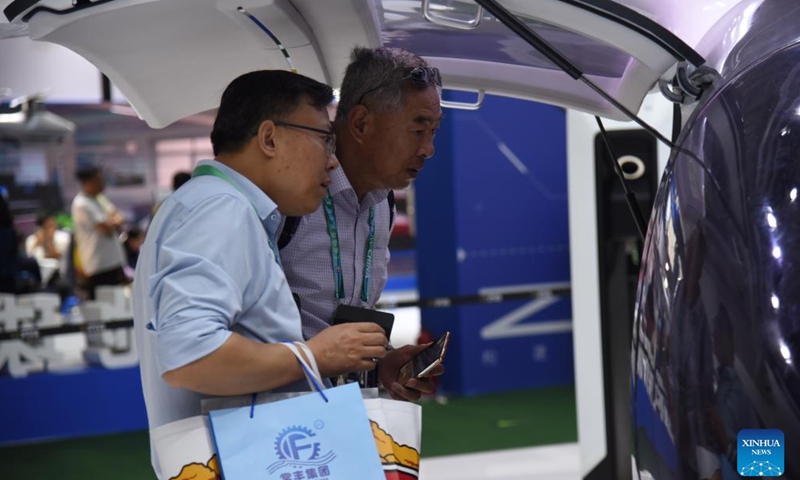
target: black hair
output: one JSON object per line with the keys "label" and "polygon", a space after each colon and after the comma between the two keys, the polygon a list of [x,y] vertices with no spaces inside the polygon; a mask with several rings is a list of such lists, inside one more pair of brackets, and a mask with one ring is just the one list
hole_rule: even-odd
{"label": "black hair", "polygon": [[95,165],[85,165],[77,168],[75,175],[78,180],[82,183],[90,180],[96,176],[100,172],[100,168]]}
{"label": "black hair", "polygon": [[140,228],[135,226],[131,226],[133,227],[128,228],[125,233],[125,240],[126,242],[131,239],[135,239],[140,237],[144,235],[144,231]]}
{"label": "black hair", "polygon": [[211,135],[214,156],[241,151],[250,137],[256,133],[261,123],[266,120],[281,120],[290,114],[305,100],[314,108],[324,110],[333,101],[333,93],[331,87],[305,76],[281,70],[263,70],[246,73],[233,80],[223,92]]}
{"label": "black hair", "polygon": [[37,227],[41,227],[48,218],[54,218],[54,214],[48,211],[41,211],[36,214],[36,216],[35,223]]}
{"label": "black hair", "polygon": [[172,186],[174,192],[176,190],[191,179],[191,174],[183,171],[179,171],[173,175],[172,182]]}

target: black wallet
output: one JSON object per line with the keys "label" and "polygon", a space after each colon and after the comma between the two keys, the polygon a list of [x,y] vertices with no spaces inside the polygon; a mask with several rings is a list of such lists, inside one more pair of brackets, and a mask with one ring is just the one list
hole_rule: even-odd
{"label": "black wallet", "polygon": [[340,304],[335,312],[333,320],[333,325],[348,323],[354,323],[365,322],[376,323],[384,329],[387,339],[390,337],[394,321],[394,315],[392,314],[380,311]]}

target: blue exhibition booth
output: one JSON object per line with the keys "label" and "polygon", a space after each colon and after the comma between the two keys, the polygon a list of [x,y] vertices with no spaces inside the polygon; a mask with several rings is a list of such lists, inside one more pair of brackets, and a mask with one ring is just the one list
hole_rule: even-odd
{"label": "blue exhibition booth", "polygon": [[0,445],[64,438],[80,437],[147,429],[147,421],[138,366],[111,370],[97,367],[87,367],[66,371],[38,373],[31,374],[24,378],[0,377]]}
{"label": "blue exhibition booth", "polygon": [[[566,112],[561,108],[489,95],[478,111],[447,109],[436,142],[436,152],[415,184],[417,233],[417,271],[420,298],[472,295],[492,288],[513,289],[559,286],[568,288],[570,279],[566,154]],[[453,335],[447,359],[447,373],[442,379],[442,388],[449,393],[468,395],[479,393],[570,384],[574,382],[570,296],[545,299],[422,309],[422,324],[436,336],[449,329]],[[448,99],[469,102],[471,94],[457,92]]]}

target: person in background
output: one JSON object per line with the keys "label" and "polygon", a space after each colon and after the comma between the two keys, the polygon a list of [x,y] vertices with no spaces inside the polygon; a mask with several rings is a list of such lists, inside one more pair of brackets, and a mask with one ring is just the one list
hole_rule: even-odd
{"label": "person in background", "polygon": [[71,212],[74,224],[74,234],[81,271],[86,278],[84,288],[88,299],[94,299],[96,287],[102,285],[120,285],[128,283],[124,270],[125,258],[122,246],[118,238],[119,230],[125,223],[125,219],[117,209],[102,193],[105,187],[101,170],[95,166],[79,167],[76,174],[82,188],[72,202]]}
{"label": "person in background", "polygon": [[126,261],[125,270],[127,275],[132,279],[139,256],[140,251],[145,239],[145,235],[141,228],[133,226],[127,229],[120,237],[126,257]]}
{"label": "person in background", "polygon": [[32,293],[38,291],[41,285],[41,274],[36,260],[23,254],[22,249],[22,238],[15,229],[13,212],[11,210],[4,187],[0,187],[0,292],[4,293],[19,294]]}
{"label": "person in background", "polygon": [[[441,81],[439,71],[431,67],[418,55],[399,48],[357,48],[353,50],[343,81],[334,124],[337,153],[342,168],[332,173],[332,181],[322,206],[299,222],[289,241],[280,251],[291,290],[300,297],[304,336],[312,339],[332,324],[337,308],[341,303],[373,310],[387,281],[392,208],[388,200],[391,189],[404,189],[419,175],[425,163],[434,153],[433,140],[441,119],[440,94]],[[432,379],[412,379],[403,386],[396,381],[400,367],[427,346],[417,345],[392,350],[378,364],[378,380],[395,399],[417,400],[421,394],[433,392],[434,386]],[[340,276],[334,271],[332,265],[340,262]]]}
{"label": "person in background", "polygon": [[[279,343],[303,341],[300,316],[283,272],[274,239],[282,215],[304,215],[318,208],[330,182],[330,172],[338,166],[326,108],[332,99],[332,88],[300,74],[269,70],[246,73],[232,81],[224,90],[211,135],[215,160],[201,161],[195,169],[191,180],[166,199],[154,218],[141,251],[134,281],[134,321],[145,401],[150,429],[201,414],[201,399],[213,396],[234,396],[266,391],[308,391],[303,372],[292,352]],[[324,376],[334,376],[344,372],[374,369],[374,360],[385,356],[387,340],[381,328],[371,323],[334,326],[306,342]],[[151,448],[153,465],[159,478],[169,478],[179,472],[161,472],[156,450]]]}
{"label": "person in background", "polygon": [[173,175],[172,182],[172,188],[173,194],[179,188],[191,179],[191,173],[183,171],[178,171]]}
{"label": "person in background", "polygon": [[19,253],[17,238],[17,234],[14,228],[13,216],[11,212],[7,201],[4,195],[0,194],[0,293],[16,293],[16,282],[17,268]]}
{"label": "person in background", "polygon": [[[176,191],[183,185],[191,179],[191,173],[184,171],[177,171],[172,178],[172,191],[170,195]],[[146,231],[153,218],[162,204],[164,200],[159,200],[151,209],[150,214],[139,222],[139,226],[142,231]]]}
{"label": "person in background", "polygon": [[42,273],[42,281],[45,286],[53,285],[58,282],[61,277],[60,271],[63,264],[64,256],[68,251],[70,243],[70,234],[58,228],[54,215],[48,212],[40,212],[36,219],[37,230],[26,238],[25,245],[25,251],[28,256],[36,259]]}

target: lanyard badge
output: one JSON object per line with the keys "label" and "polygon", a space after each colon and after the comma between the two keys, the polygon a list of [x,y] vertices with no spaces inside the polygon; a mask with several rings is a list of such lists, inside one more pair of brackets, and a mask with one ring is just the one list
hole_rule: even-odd
{"label": "lanyard badge", "polygon": [[[345,299],[344,286],[342,270],[341,249],[338,234],[335,210],[332,196],[328,193],[324,199],[324,209],[328,232],[330,238],[332,266],[335,284],[335,293],[336,297],[340,302]],[[368,223],[369,229],[367,247],[365,254],[363,279],[360,297],[363,305],[367,306],[369,302],[369,289],[374,251],[375,239],[375,214],[374,207],[370,207],[369,213]]]}
{"label": "lanyard badge", "polygon": [[[227,182],[243,194],[245,193],[223,172],[217,168],[211,165],[200,165],[195,168],[192,173],[192,177],[207,176],[215,176]],[[281,269],[283,269],[279,254],[269,233],[265,228],[265,233],[267,233],[268,244],[274,255],[276,262]],[[256,206],[251,203],[252,208],[257,212]]]}

